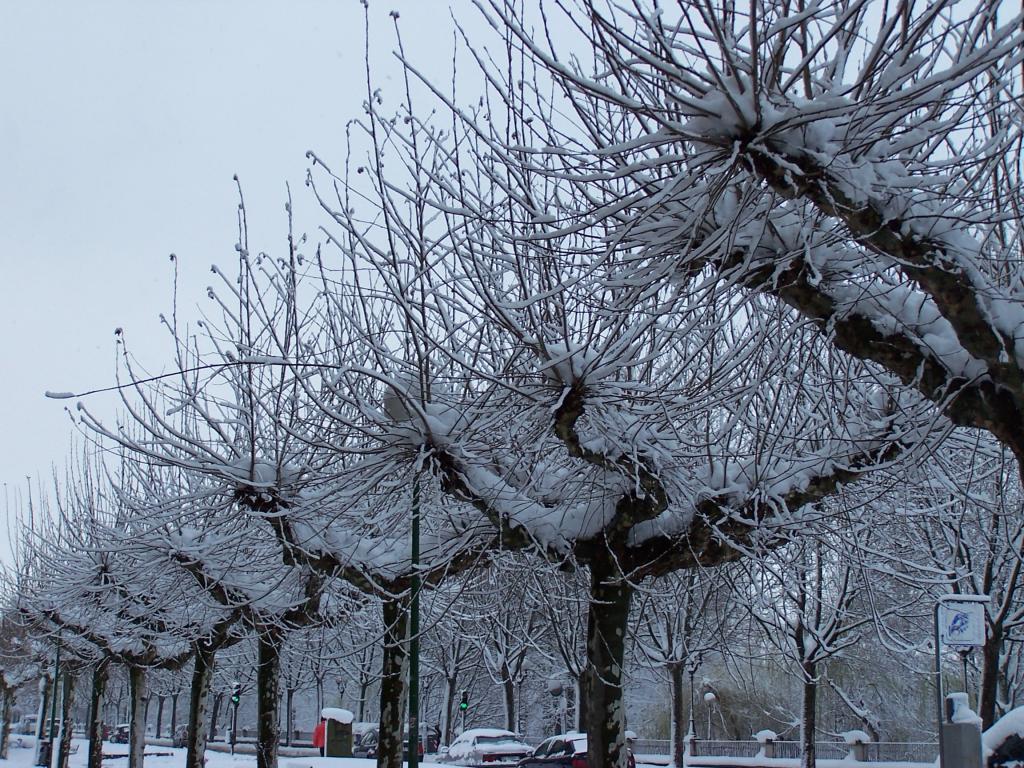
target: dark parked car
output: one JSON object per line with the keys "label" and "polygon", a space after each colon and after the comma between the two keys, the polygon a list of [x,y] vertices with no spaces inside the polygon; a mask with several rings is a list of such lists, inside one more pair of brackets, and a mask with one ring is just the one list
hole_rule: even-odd
{"label": "dark parked car", "polygon": [[129,724],[120,724],[113,727],[108,738],[111,743],[121,743],[126,744],[129,742],[130,726]]}
{"label": "dark parked car", "polygon": [[[587,735],[576,732],[569,732],[548,738],[534,749],[533,754],[518,762],[517,768],[588,768],[587,757]],[[627,748],[628,768],[635,768],[636,764],[634,754]]]}
{"label": "dark parked car", "polygon": [[[359,757],[373,759],[377,758],[377,750],[379,734],[378,729],[373,728],[362,734],[353,746],[353,757]],[[403,759],[408,760],[409,753],[408,734],[408,730],[406,730],[406,740]],[[424,754],[422,742],[419,745],[418,753],[421,757]]]}

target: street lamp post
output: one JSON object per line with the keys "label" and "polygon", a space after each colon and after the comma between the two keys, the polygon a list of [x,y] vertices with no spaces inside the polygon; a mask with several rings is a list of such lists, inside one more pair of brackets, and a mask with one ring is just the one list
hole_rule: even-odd
{"label": "street lamp post", "polygon": [[692,655],[688,664],[688,669],[690,693],[690,702],[688,731],[687,736],[692,739],[696,737],[695,726],[695,675],[699,668],[701,661],[701,654]]}

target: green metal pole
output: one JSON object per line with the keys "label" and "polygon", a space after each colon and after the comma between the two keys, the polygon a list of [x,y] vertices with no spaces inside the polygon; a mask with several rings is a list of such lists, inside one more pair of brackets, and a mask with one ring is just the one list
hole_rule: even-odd
{"label": "green metal pole", "polygon": [[419,479],[418,473],[414,480],[412,491],[411,550],[412,565],[410,619],[409,625],[410,637],[409,694],[409,755],[408,762],[409,768],[417,768],[418,762],[419,732],[418,726],[419,704],[419,597],[421,582],[418,571],[420,552],[420,536]]}
{"label": "green metal pole", "polygon": [[938,722],[937,723],[938,730],[937,734],[939,749],[939,762],[940,768],[948,768],[945,753],[943,737],[945,714],[941,668],[941,649],[939,625],[939,615],[941,603],[936,602],[934,609],[935,677]]}

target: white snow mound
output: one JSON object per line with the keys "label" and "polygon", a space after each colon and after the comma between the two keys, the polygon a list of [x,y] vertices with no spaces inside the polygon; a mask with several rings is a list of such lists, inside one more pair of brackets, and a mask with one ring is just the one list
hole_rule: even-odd
{"label": "white snow mound", "polygon": [[349,710],[341,708],[328,707],[321,710],[321,716],[325,719],[331,720],[343,724],[351,724],[354,720],[354,714]]}

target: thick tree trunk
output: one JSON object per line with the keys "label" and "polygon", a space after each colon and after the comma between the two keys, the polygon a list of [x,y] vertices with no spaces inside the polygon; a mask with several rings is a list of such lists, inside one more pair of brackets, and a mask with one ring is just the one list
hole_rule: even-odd
{"label": "thick tree trunk", "polygon": [[59,741],[60,759],[58,768],[67,768],[70,754],[73,731],[73,724],[71,714],[73,700],[75,676],[71,670],[66,668],[63,673],[62,680],[61,721]]}
{"label": "thick tree trunk", "polygon": [[176,692],[171,695],[171,710],[170,735],[173,740],[177,732],[177,710],[179,694],[180,693]]}
{"label": "thick tree trunk", "polygon": [[145,668],[132,666],[128,668],[131,706],[130,717],[128,768],[143,768],[145,741],[145,713],[147,696],[146,691],[146,677]]}
{"label": "thick tree trunk", "polygon": [[361,722],[365,722],[365,710],[368,697],[368,692],[370,685],[369,679],[363,679],[360,684],[360,692],[358,716],[358,720]]}
{"label": "thick tree trunk", "polygon": [[257,670],[257,733],[256,756],[257,768],[277,768],[277,759],[280,736],[278,712],[279,702],[280,653],[282,642],[281,629],[270,627],[259,632],[257,638],[258,651]]}
{"label": "thick tree trunk", "polygon": [[40,751],[45,737],[48,738],[48,732],[45,731],[45,723],[50,709],[51,681],[45,672],[40,682],[40,688],[39,707],[37,713],[37,721],[35,735],[36,740],[35,759],[35,763],[39,764]]}
{"label": "thick tree trunk", "polygon": [[982,719],[982,730],[988,729],[995,722],[997,714],[996,708],[1000,674],[1000,659],[1003,643],[1003,633],[1002,626],[993,624],[989,628],[988,637],[982,649],[980,690],[979,701],[979,714]]}
{"label": "thick tree trunk", "polygon": [[503,671],[504,678],[502,682],[504,697],[504,703],[506,718],[506,729],[513,732],[517,731],[515,703],[515,685],[511,677],[510,671],[506,667]]}
{"label": "thick tree trunk", "polygon": [[685,737],[688,731],[686,719],[684,713],[684,669],[682,664],[678,663],[668,664],[668,669],[670,681],[670,704],[671,749],[672,765],[676,768],[682,768],[685,749]]}
{"label": "thick tree trunk", "polygon": [[802,696],[801,731],[801,768],[816,768],[816,745],[815,741],[816,725],[816,708],[817,688],[816,663],[805,661],[802,665],[804,679]]}
{"label": "thick tree trunk", "polygon": [[286,691],[286,729],[285,744],[290,747],[292,743],[294,725],[293,718],[293,711],[294,689],[290,687]]}
{"label": "thick tree trunk", "polygon": [[102,768],[103,733],[104,729],[103,710],[105,692],[109,676],[109,661],[105,659],[97,663],[93,669],[91,685],[89,709],[87,768]]}
{"label": "thick tree trunk", "polygon": [[457,676],[446,677],[445,686],[445,698],[443,710],[444,722],[442,733],[443,743],[450,746],[453,729],[452,716],[457,687]]}
{"label": "thick tree trunk", "polygon": [[155,731],[155,738],[162,738],[162,725],[165,696],[159,694],[158,699],[158,704]]}
{"label": "thick tree trunk", "polygon": [[587,708],[588,698],[586,672],[585,671],[575,678],[573,687],[574,695],[573,707],[574,719],[574,729],[578,732],[585,733],[587,726]]}
{"label": "thick tree trunk", "polygon": [[[194,665],[190,691],[188,718],[187,750],[185,768],[204,768],[207,738],[206,723],[206,710],[209,699],[209,691],[216,651],[208,645],[200,643],[196,648],[194,655]],[[215,727],[215,712],[211,728]]]}
{"label": "thick tree trunk", "polygon": [[622,677],[629,612],[633,589],[631,585],[617,573],[614,557],[607,553],[603,553],[590,562],[591,579],[588,616],[587,667],[584,674],[586,732],[588,736],[588,768],[625,768],[627,762]]}
{"label": "thick tree trunk", "polygon": [[217,692],[214,696],[212,701],[209,734],[210,740],[217,740],[216,730],[217,722],[221,704],[224,696],[223,692]]}
{"label": "thick tree trunk", "polygon": [[0,693],[2,696],[2,709],[0,709],[0,759],[6,760],[8,756],[11,713],[12,709],[12,701],[14,694],[14,689],[3,684]]}
{"label": "thick tree trunk", "polygon": [[405,672],[407,659],[408,611],[408,600],[388,598],[382,601],[384,636],[382,671],[380,686],[380,713],[377,768],[401,768],[402,764],[404,741],[403,717],[406,697]]}

